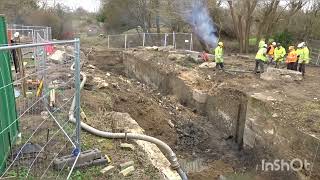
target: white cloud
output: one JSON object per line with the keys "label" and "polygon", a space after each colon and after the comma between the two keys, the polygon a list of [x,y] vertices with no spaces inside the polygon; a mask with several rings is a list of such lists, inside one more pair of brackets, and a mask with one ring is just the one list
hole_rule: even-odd
{"label": "white cloud", "polygon": [[54,2],[55,1],[56,4],[59,3],[63,4],[69,7],[74,10],[80,7],[84,8],[86,10],[91,12],[98,11],[100,7],[100,0],[43,0],[43,1],[47,1],[47,2],[49,6],[53,6]]}

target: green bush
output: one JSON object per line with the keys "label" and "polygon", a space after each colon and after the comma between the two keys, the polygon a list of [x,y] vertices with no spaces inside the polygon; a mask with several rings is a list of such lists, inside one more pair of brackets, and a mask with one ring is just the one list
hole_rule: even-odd
{"label": "green bush", "polygon": [[292,45],[293,41],[293,37],[291,33],[287,31],[283,31],[283,32],[276,34],[275,34],[273,38],[274,38],[274,39],[277,43],[281,43],[283,47],[286,47],[284,48],[288,49],[288,47]]}
{"label": "green bush", "polygon": [[96,17],[97,21],[100,22],[104,23],[106,20],[106,15],[103,13],[99,13]]}

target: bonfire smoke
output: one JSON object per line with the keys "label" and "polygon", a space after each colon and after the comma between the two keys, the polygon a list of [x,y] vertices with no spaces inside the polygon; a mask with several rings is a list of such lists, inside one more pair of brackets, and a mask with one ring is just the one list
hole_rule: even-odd
{"label": "bonfire smoke", "polygon": [[217,31],[213,22],[212,18],[210,17],[208,9],[206,5],[205,0],[192,0],[189,2],[190,4],[187,8],[187,10],[183,12],[185,21],[192,26],[194,33],[204,42],[208,44],[212,48],[217,46],[217,43],[218,39],[216,35]]}

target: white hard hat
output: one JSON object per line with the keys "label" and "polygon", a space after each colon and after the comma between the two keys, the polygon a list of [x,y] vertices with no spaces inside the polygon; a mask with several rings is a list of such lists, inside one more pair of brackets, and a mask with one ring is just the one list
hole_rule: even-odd
{"label": "white hard hat", "polygon": [[266,44],[264,44],[263,47],[266,48],[269,46]]}
{"label": "white hard hat", "polygon": [[13,35],[13,37],[17,38],[21,35],[20,34],[19,32],[15,32]]}
{"label": "white hard hat", "polygon": [[272,45],[275,46],[276,46],[276,42],[272,42]]}
{"label": "white hard hat", "polygon": [[298,44],[297,48],[298,46],[298,48],[302,48],[304,45],[303,41],[302,43]]}

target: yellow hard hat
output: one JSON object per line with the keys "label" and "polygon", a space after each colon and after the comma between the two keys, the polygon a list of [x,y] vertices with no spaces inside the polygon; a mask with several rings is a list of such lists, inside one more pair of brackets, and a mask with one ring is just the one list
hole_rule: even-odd
{"label": "yellow hard hat", "polygon": [[224,46],[223,42],[219,42],[218,45],[220,46]]}

